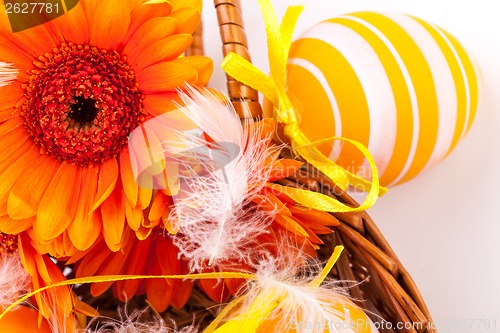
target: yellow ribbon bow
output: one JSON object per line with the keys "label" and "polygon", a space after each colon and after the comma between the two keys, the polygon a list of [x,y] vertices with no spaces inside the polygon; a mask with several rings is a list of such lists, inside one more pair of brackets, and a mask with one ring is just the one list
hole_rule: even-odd
{"label": "yellow ribbon bow", "polygon": [[[270,77],[244,58],[237,54],[231,53],[226,56],[221,65],[224,70],[228,75],[250,87],[259,91],[274,105],[274,110],[278,121],[284,125],[284,132],[290,140],[293,149],[305,160],[327,176],[345,191],[350,184],[363,190],[370,189],[367,198],[358,208],[344,207],[343,211],[357,211],[366,210],[374,204],[379,194],[384,194],[387,190],[379,185],[379,178],[375,163],[367,148],[360,143],[346,138],[334,137],[312,143],[300,129],[298,116],[291,101],[287,94],[287,68],[288,54],[291,46],[293,33],[298,18],[304,6],[291,6],[287,9],[280,26],[273,7],[269,0],[259,0],[265,23],[268,43],[268,53],[270,69]],[[372,170],[372,183],[344,169],[332,161],[317,149],[317,145],[334,140],[343,140],[355,145],[366,157]]]}

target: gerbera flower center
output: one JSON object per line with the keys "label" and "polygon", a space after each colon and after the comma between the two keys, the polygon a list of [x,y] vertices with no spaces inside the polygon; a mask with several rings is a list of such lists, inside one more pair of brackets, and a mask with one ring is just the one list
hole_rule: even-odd
{"label": "gerbera flower center", "polygon": [[96,101],[91,98],[85,98],[80,96],[74,98],[76,103],[70,105],[71,110],[69,114],[70,121],[71,121],[81,127],[86,126],[91,126],[96,117],[98,113],[98,110],[95,105]]}
{"label": "gerbera flower center", "polygon": [[127,144],[128,135],[139,123],[143,109],[142,96],[137,84],[134,72],[127,63],[126,58],[115,51],[102,50],[88,45],[76,45],[69,43],[40,57],[34,64],[38,68],[29,72],[30,78],[29,83],[26,87],[26,101],[21,107],[21,115],[26,119],[26,127],[36,143],[48,154],[63,161],[84,165],[100,163],[106,159],[117,155],[123,146]]}
{"label": "gerbera flower center", "polygon": [[8,255],[13,253],[18,250],[17,236],[15,235],[3,234],[5,233],[0,232],[0,257],[3,255]]}

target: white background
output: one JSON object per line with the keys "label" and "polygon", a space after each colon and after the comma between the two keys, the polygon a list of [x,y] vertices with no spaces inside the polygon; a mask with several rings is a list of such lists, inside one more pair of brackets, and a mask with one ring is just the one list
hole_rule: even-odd
{"label": "white background", "polygon": [[[370,213],[405,266],[411,273],[425,299],[440,332],[488,332],[500,332],[500,107],[500,0],[479,0],[473,1],[431,0],[305,0],[306,9],[300,19],[296,31],[296,35],[316,23],[340,14],[361,10],[394,11],[408,13],[437,24],[458,38],[474,55],[482,69],[483,81],[483,98],[471,131],[465,139],[445,161],[412,181],[395,188],[379,200]],[[254,63],[266,73],[268,69],[264,27],[256,0],[242,0],[250,48]],[[215,14],[212,0],[204,0],[205,7],[204,12],[206,53],[214,59],[216,70],[210,86],[225,90],[224,76],[219,66],[222,58]],[[280,18],[288,5],[299,3],[286,0],[273,0]],[[487,326],[479,320],[490,320],[491,328]]]}

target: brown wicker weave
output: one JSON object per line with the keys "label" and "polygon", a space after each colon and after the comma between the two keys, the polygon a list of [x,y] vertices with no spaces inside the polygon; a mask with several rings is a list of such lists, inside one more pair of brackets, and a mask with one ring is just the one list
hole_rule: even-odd
{"label": "brown wicker weave", "polygon": [[[330,254],[334,246],[341,244],[346,248],[332,274],[341,280],[362,282],[353,286],[351,282],[349,289],[353,297],[361,307],[367,309],[373,314],[372,319],[377,322],[381,322],[380,317],[390,323],[381,328],[380,332],[432,333],[436,331],[432,324],[432,320],[424,301],[410,275],[405,269],[373,221],[367,213],[339,213],[333,214],[340,222],[334,233],[324,239],[325,245],[322,250],[326,255]],[[236,0],[214,0],[223,47],[224,56],[232,51],[250,60],[240,1]],[[305,165],[294,177],[279,182],[283,185],[303,187],[335,197],[342,202],[354,207],[359,205],[348,194],[340,189],[325,176],[309,165]],[[257,92],[227,76],[228,93],[238,113],[243,116],[243,105],[249,109],[254,118],[262,115]],[[201,42],[199,35],[194,40]],[[398,330],[397,324],[404,326]]]}

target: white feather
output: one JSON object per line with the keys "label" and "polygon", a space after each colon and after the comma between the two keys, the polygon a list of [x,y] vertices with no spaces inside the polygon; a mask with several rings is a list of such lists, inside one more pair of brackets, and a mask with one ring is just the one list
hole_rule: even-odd
{"label": "white feather", "polygon": [[85,330],[81,331],[81,333],[197,333],[198,329],[193,325],[178,329],[173,321],[170,328],[160,316],[159,316],[148,322],[141,322],[141,318],[144,312],[139,310],[129,315],[123,312],[120,312],[120,320],[108,319],[105,323],[100,322],[99,327],[94,329],[92,327],[97,319],[103,319],[101,318],[96,318],[90,322]]}
{"label": "white feather", "polygon": [[[367,332],[361,329],[361,325],[371,326],[371,333],[378,332],[367,317],[360,320],[367,319],[364,323],[357,318],[351,318],[350,309],[357,308],[349,298],[348,289],[342,288],[340,283],[332,280],[327,280],[319,287],[310,284],[316,277],[315,273],[320,269],[319,263],[313,261],[299,271],[293,258],[270,258],[261,262],[257,271],[258,279],[249,283],[244,303],[238,312],[240,316],[248,311],[257,298],[264,299],[266,304],[277,304],[276,308],[271,311],[267,320],[261,323],[260,329],[270,333],[287,332],[291,331],[299,333],[344,333]],[[337,310],[332,306],[337,304]],[[270,325],[266,330],[266,325]]]}
{"label": "white feather", "polygon": [[10,84],[12,81],[16,80],[18,74],[18,70],[13,64],[2,62],[0,60],[0,87]]}
{"label": "white feather", "polygon": [[[204,133],[216,143],[208,142],[205,138],[177,131],[173,128],[167,129],[176,133],[177,142],[164,142],[168,155],[175,156],[175,163],[197,175],[183,179],[179,195],[175,196],[171,218],[176,219],[179,224],[179,232],[174,240],[182,255],[190,260],[190,269],[197,270],[206,266],[207,260],[211,266],[224,261],[238,262],[248,260],[253,250],[249,245],[255,241],[255,237],[266,230],[266,225],[271,222],[272,214],[265,214],[257,209],[249,212],[248,207],[254,197],[265,185],[271,169],[265,166],[265,160],[274,148],[269,147],[269,138],[262,138],[262,130],[248,130],[252,123],[241,125],[241,121],[230,103],[225,103],[206,90],[198,90],[188,87],[188,94],[180,93],[185,107],[178,109],[186,116]],[[204,169],[203,173],[196,173],[195,169],[200,166]],[[188,157],[193,157],[199,166],[194,166]],[[197,153],[186,156],[185,151]],[[209,153],[199,152],[204,149]]]}
{"label": "white feather", "polygon": [[10,255],[0,255],[0,309],[9,306],[17,300],[22,294],[28,290],[30,279],[29,275],[22,265],[21,260],[18,254],[16,253]]}

